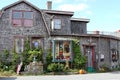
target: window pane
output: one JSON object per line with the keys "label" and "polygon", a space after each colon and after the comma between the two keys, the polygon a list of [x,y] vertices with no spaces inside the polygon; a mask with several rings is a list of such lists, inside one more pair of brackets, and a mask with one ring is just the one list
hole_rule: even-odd
{"label": "window pane", "polygon": [[31,12],[24,12],[24,18],[27,19],[33,19],[33,13]]}
{"label": "window pane", "polygon": [[64,53],[66,53],[66,54],[70,52],[70,51],[69,47],[70,49],[69,44],[71,44],[67,41],[65,42],[64,43]]}
{"label": "window pane", "polygon": [[61,24],[61,20],[59,19],[55,19],[55,23],[56,25],[60,25]]}
{"label": "window pane", "polygon": [[22,12],[15,12],[14,10],[13,14],[13,18],[22,18]]}
{"label": "window pane", "polygon": [[61,20],[59,19],[54,19],[54,29],[61,29]]}
{"label": "window pane", "polygon": [[33,26],[33,20],[24,20],[24,26]]}
{"label": "window pane", "polygon": [[64,59],[63,52],[63,42],[62,41],[58,42],[58,40],[55,44],[55,56],[56,60],[63,60]]}
{"label": "window pane", "polygon": [[58,61],[72,60],[71,48],[71,44],[70,41],[55,41],[55,46],[54,44],[55,48],[54,50],[56,50],[54,52],[55,56],[55,60]]}
{"label": "window pane", "polygon": [[23,45],[24,47],[24,40],[19,38],[17,39],[15,39],[15,44],[16,52],[19,53],[23,52],[23,47],[24,49]]}
{"label": "window pane", "polygon": [[55,25],[55,27],[53,28],[57,29],[61,29],[61,25]]}
{"label": "window pane", "polygon": [[65,59],[71,60],[71,55],[70,46],[70,44],[71,46],[70,41],[56,41],[55,44],[55,60],[67,60]]}
{"label": "window pane", "polygon": [[70,41],[64,41],[63,46],[64,44],[64,58],[67,59],[71,60],[71,56],[70,47]]}
{"label": "window pane", "polygon": [[39,49],[43,47],[43,43],[42,39],[39,38],[41,37],[32,37],[32,41],[31,39],[32,43],[32,49],[38,49],[39,47]]}
{"label": "window pane", "polygon": [[33,49],[37,49],[40,48],[40,40],[33,40],[32,43],[32,47]]}
{"label": "window pane", "polygon": [[21,26],[22,25],[22,21],[19,19],[13,19],[13,25],[16,26]]}

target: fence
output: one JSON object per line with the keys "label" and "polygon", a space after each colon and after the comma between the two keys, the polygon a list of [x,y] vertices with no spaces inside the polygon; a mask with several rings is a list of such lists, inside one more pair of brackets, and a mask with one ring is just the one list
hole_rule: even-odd
{"label": "fence", "polygon": [[120,32],[111,32],[99,31],[88,31],[87,34],[98,34],[105,35],[109,35],[113,36],[120,37]]}

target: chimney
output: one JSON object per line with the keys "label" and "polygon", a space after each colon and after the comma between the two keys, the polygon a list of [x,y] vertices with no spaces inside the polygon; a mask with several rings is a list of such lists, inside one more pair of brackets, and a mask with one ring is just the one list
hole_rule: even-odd
{"label": "chimney", "polygon": [[99,31],[94,31],[94,34],[99,34],[101,32]]}
{"label": "chimney", "polygon": [[52,9],[52,1],[47,1],[47,9],[50,10]]}

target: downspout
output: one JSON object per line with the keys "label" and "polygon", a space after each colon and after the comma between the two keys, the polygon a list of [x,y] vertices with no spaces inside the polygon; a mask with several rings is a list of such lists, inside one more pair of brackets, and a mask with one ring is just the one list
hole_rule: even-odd
{"label": "downspout", "polygon": [[100,55],[101,51],[100,46],[100,39],[101,41],[100,37],[101,37],[99,33],[98,44],[98,51],[97,58],[98,56],[97,63],[97,68],[100,69]]}

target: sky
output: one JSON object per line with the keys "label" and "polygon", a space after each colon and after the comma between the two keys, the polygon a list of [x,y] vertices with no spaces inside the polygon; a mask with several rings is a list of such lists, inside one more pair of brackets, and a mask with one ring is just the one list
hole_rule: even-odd
{"label": "sky", "polygon": [[[120,19],[120,0],[49,0],[51,1],[52,1],[52,9],[55,10],[70,11],[74,12],[74,16],[72,17],[77,18],[85,18],[90,19],[90,21],[87,25],[87,30],[90,31],[99,31],[114,32],[118,30],[120,30],[120,21],[119,23]],[[41,9],[46,9],[46,3],[48,0],[26,0],[28,1],[34,5]],[[6,6],[13,3],[19,1],[17,0],[1,0],[0,3],[0,9],[1,9]]]}

